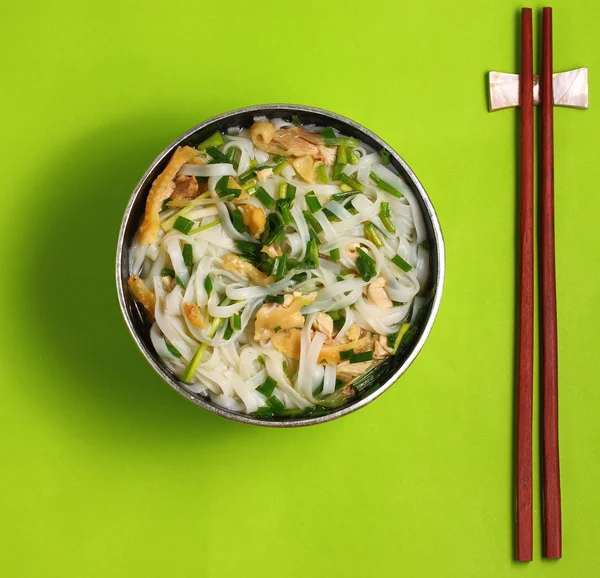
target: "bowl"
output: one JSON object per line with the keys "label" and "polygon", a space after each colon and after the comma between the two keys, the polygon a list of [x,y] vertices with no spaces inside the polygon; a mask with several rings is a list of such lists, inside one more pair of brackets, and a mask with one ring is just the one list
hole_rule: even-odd
{"label": "bowl", "polygon": [[[317,108],[297,105],[275,104],[254,106],[232,111],[202,122],[179,137],[158,155],[136,186],[126,207],[119,234],[116,261],[116,279],[119,303],[128,328],[144,357],[168,385],[192,403],[210,412],[229,419],[249,424],[276,427],[292,427],[313,425],[339,418],[363,407],[378,397],[398,380],[411,364],[421,350],[430,332],[438,310],[442,294],[445,268],[444,242],[439,222],[432,204],[420,181],[402,158],[383,140],[360,124],[338,114]],[[327,413],[301,417],[275,418],[266,419],[232,411],[216,405],[208,397],[188,391],[184,385],[159,358],[150,341],[148,322],[127,288],[127,279],[129,275],[129,248],[143,215],[146,197],[152,183],[162,170],[177,147],[185,145],[195,146],[217,130],[226,132],[228,128],[236,126],[249,127],[256,116],[290,118],[296,114],[303,123],[334,127],[345,135],[359,139],[377,150],[385,148],[390,154],[392,164],[415,194],[420,205],[428,235],[429,251],[429,279],[424,291],[419,323],[401,354],[393,357],[378,373],[376,382],[344,405]]]}

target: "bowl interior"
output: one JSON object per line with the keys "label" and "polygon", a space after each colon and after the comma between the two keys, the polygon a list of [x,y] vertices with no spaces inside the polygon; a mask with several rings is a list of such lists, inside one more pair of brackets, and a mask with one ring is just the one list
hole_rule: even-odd
{"label": "bowl interior", "polygon": [[[416,357],[429,333],[439,306],[443,284],[444,268],[444,251],[443,240],[436,214],[421,184],[403,159],[387,144],[364,127],[340,115],[311,107],[287,105],[267,105],[237,110],[209,120],[193,128],[171,144],[159,155],[139,182],[131,197],[124,216],[118,241],[117,264],[117,286],[121,307],[129,329],[142,352],[154,368],[169,385],[193,403],[221,416],[252,424],[284,427],[315,424],[342,416],[361,407],[372,400],[394,383]],[[190,392],[164,364],[154,350],[149,337],[150,327],[140,307],[129,294],[126,282],[129,275],[129,247],[142,218],[147,194],[152,183],[164,168],[174,150],[183,145],[195,146],[217,130],[225,132],[232,127],[249,127],[257,116],[289,119],[296,114],[304,124],[314,124],[333,127],[345,135],[355,137],[377,150],[385,147],[390,153],[392,164],[413,191],[419,202],[427,231],[429,247],[429,276],[427,284],[420,293],[424,301],[419,322],[407,348],[383,367],[378,376],[375,384],[363,391],[344,406],[320,415],[316,413],[308,417],[269,419],[263,419],[234,412],[220,407],[204,396]]]}

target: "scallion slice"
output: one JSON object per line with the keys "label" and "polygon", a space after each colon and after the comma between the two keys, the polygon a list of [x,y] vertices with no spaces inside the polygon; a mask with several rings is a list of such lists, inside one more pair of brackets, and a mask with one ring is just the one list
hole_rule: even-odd
{"label": "scallion slice", "polygon": [[247,232],[247,228],[243,221],[243,217],[242,213],[239,209],[235,208],[231,213],[231,219],[233,227],[239,232],[243,234],[243,233]]}
{"label": "scallion slice", "polygon": [[282,161],[274,167],[273,172],[273,174],[278,175],[280,175],[283,170],[288,166],[290,166],[290,164],[285,160],[283,161]]}
{"label": "scallion slice", "polygon": [[388,165],[390,162],[390,154],[386,149],[382,149],[380,155],[381,153],[381,156],[383,164]]}
{"label": "scallion slice", "polygon": [[324,165],[320,164],[318,166],[316,171],[318,180],[323,184],[327,184],[328,182],[328,178],[327,171]]}
{"label": "scallion slice", "polygon": [[383,242],[372,223],[364,223],[364,232],[365,238],[371,241],[375,246],[379,248],[383,246]]}
{"label": "scallion slice", "polygon": [[267,295],[265,298],[265,302],[271,302],[279,304],[283,304],[284,302],[284,296],[282,295]]}
{"label": "scallion slice", "polygon": [[234,330],[241,330],[241,317],[239,313],[235,313],[232,317],[231,319],[231,323]]}
{"label": "scallion slice", "polygon": [[370,177],[377,186],[377,187],[386,192],[398,198],[402,198],[403,194],[391,185],[385,181],[379,178],[375,173],[371,171],[370,173]]}
{"label": "scallion slice", "polygon": [[219,224],[220,223],[220,219],[211,222],[207,224],[192,230],[188,233],[191,235],[195,234],[213,227]]}
{"label": "scallion slice", "polygon": [[347,153],[348,161],[350,164],[354,165],[358,164],[359,160],[360,160],[358,156],[354,151],[352,148],[348,147],[347,149]]}
{"label": "scallion slice", "polygon": [[340,351],[340,358],[342,361],[351,359],[354,355],[354,353],[353,349],[347,349],[349,350],[344,350]]}
{"label": "scallion slice", "polygon": [[323,231],[322,227],[318,221],[311,212],[307,211],[302,211],[306,221],[317,235]]}
{"label": "scallion slice", "polygon": [[327,127],[320,132],[321,135],[326,138],[336,138],[335,132],[334,131],[331,127]]}
{"label": "scallion slice", "polygon": [[163,268],[161,271],[160,276],[169,276],[167,277],[175,278],[175,273],[173,269],[167,268]]}
{"label": "scallion slice", "polygon": [[212,135],[204,141],[197,145],[197,150],[205,150],[210,147],[216,147],[224,144],[225,142],[221,133],[217,131]]}
{"label": "scallion slice", "polygon": [[181,358],[181,354],[174,346],[169,343],[165,342],[165,344],[168,350],[173,356],[177,358]]}
{"label": "scallion slice", "polygon": [[204,282],[204,286],[206,293],[210,296],[211,293],[213,289],[213,284],[210,276],[208,274],[205,278]]}
{"label": "scallion slice", "polygon": [[257,191],[256,191],[255,195],[261,202],[266,208],[271,209],[275,207],[275,201],[263,187],[258,187]]}
{"label": "scallion slice", "polygon": [[183,259],[186,266],[188,267],[192,267],[193,265],[193,248],[191,244],[187,243],[183,245],[182,253]]}
{"label": "scallion slice", "polygon": [[296,114],[292,115],[292,121],[296,126],[300,126],[302,124],[300,119]]}
{"label": "scallion slice", "polygon": [[285,408],[284,404],[275,396],[272,396],[267,399],[267,403],[268,405],[272,410],[275,415],[279,415]]}
{"label": "scallion slice", "polygon": [[293,184],[287,183],[286,197],[291,200],[294,200],[296,195],[296,186],[292,185]]}
{"label": "scallion slice", "polygon": [[388,202],[382,202],[380,211],[379,216],[383,224],[387,231],[391,233],[395,233],[396,229],[390,219],[391,215],[390,206]]}
{"label": "scallion slice", "polygon": [[356,139],[348,137],[339,137],[335,138],[325,137],[324,140],[324,144],[327,146],[343,146],[356,147],[360,146],[360,141]]}
{"label": "scallion slice", "polygon": [[306,193],[305,198],[307,206],[311,213],[313,213],[321,209],[322,207],[314,192],[310,191],[310,192]]}
{"label": "scallion slice", "polygon": [[356,190],[358,190],[362,192],[364,191],[364,185],[360,183],[356,180],[350,177],[344,173],[340,174],[340,178],[342,182]]}
{"label": "scallion slice", "polygon": [[412,266],[408,263],[402,258],[398,255],[396,255],[390,260],[401,269],[406,272],[408,272],[412,270]]}
{"label": "scallion slice", "polygon": [[181,280],[179,276],[176,275],[175,278],[177,284],[183,289],[185,289],[185,285],[182,280]]}
{"label": "scallion slice", "polygon": [[189,234],[192,230],[194,226],[194,222],[182,216],[178,216],[173,225],[173,228],[185,234]]}
{"label": "scallion slice", "polygon": [[338,248],[333,248],[330,253],[330,257],[332,262],[338,262],[340,259],[340,249]]}
{"label": "scallion slice", "polygon": [[272,396],[274,390],[277,385],[277,381],[271,377],[267,376],[266,380],[260,385],[255,389],[260,393],[264,395],[264,396],[268,398]]}
{"label": "scallion slice", "polygon": [[353,364],[362,362],[371,361],[373,358],[373,352],[371,351],[366,351],[364,352],[355,354],[350,358],[349,363]]}

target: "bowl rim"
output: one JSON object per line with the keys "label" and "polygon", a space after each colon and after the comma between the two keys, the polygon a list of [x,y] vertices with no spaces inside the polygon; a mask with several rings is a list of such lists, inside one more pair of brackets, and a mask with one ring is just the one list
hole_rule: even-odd
{"label": "bowl rim", "polygon": [[[441,228],[436,212],[421,182],[403,158],[384,140],[364,126],[340,114],[320,108],[305,105],[281,104],[255,105],[232,110],[206,120],[194,126],[170,143],[152,162],[141,178],[131,194],[122,219],[117,242],[116,267],[115,271],[118,298],[121,311],[128,329],[140,351],[156,372],[167,384],[190,402],[216,415],[235,421],[247,424],[268,427],[301,427],[323,423],[337,419],[354,412],[370,403],[389,389],[410,366],[422,349],[431,331],[440,306],[445,276],[445,245]],[[279,111],[288,115],[296,113],[316,113],[350,126],[372,139],[389,152],[394,159],[401,167],[418,192],[431,223],[435,241],[437,264],[437,275],[434,281],[434,293],[429,314],[420,336],[414,345],[411,352],[393,374],[374,391],[337,411],[315,417],[276,419],[264,420],[251,415],[243,414],[218,406],[208,401],[201,395],[188,391],[179,380],[165,370],[157,361],[136,330],[127,305],[123,272],[123,256],[126,231],[134,205],[155,168],[183,142],[190,137],[208,126],[228,119],[239,114],[252,113],[259,115]]]}

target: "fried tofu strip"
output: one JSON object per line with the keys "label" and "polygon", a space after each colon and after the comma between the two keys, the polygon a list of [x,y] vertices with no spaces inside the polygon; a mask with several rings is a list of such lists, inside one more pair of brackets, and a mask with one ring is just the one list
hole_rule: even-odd
{"label": "fried tofu strip", "polygon": [[133,296],[148,312],[154,321],[154,313],[156,302],[155,294],[151,290],[147,288],[145,284],[139,276],[135,275],[131,275],[127,282],[129,288]]}
{"label": "fried tofu strip", "polygon": [[147,197],[144,218],[140,227],[140,240],[142,244],[151,244],[155,242],[160,228],[160,221],[159,214],[163,203],[173,192],[174,187],[171,183],[182,166],[193,158],[198,155],[198,151],[192,147],[184,146],[176,151],[163,171],[154,181]]}

